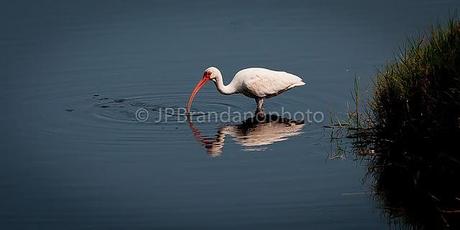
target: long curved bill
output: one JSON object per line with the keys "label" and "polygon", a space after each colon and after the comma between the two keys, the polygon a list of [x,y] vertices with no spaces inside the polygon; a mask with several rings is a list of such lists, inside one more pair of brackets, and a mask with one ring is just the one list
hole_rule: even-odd
{"label": "long curved bill", "polygon": [[203,77],[197,84],[193,90],[190,96],[188,101],[186,110],[186,114],[188,114],[190,113],[190,109],[193,101],[195,97],[198,92],[205,84],[209,79],[208,77],[204,76]]}

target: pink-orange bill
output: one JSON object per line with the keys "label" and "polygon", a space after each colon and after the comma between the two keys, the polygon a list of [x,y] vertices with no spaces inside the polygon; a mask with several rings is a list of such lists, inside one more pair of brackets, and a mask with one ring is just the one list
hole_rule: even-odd
{"label": "pink-orange bill", "polygon": [[209,79],[209,76],[205,74],[203,77],[197,84],[193,90],[190,96],[187,104],[186,113],[188,114],[190,113],[190,109],[192,105],[192,103],[195,97],[198,92],[205,84]]}

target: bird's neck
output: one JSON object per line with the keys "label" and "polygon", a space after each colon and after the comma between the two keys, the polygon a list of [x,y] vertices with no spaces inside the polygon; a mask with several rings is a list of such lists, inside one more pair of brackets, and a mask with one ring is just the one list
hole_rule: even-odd
{"label": "bird's neck", "polygon": [[219,74],[216,78],[216,82],[215,83],[217,90],[221,93],[225,95],[235,94],[236,93],[236,89],[234,86],[233,81],[228,84],[229,85],[224,85],[223,81],[223,77],[220,75]]}

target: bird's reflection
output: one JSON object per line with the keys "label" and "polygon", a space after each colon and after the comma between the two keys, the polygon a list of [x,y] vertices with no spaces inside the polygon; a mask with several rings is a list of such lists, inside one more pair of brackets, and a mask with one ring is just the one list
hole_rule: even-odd
{"label": "bird's reflection", "polygon": [[264,119],[250,118],[239,124],[226,125],[219,128],[215,136],[211,137],[203,135],[199,129],[192,123],[191,119],[187,119],[189,125],[196,140],[200,142],[210,156],[218,156],[222,154],[224,146],[225,138],[228,134],[232,137],[234,141],[242,146],[244,150],[253,151],[261,151],[266,149],[268,145],[278,142],[286,140],[291,137],[301,134],[304,126],[304,121],[297,121],[273,115],[266,115]]}

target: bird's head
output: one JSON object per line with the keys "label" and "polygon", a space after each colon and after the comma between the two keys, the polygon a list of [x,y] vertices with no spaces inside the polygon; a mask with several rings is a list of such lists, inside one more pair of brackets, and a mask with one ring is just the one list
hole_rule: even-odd
{"label": "bird's head", "polygon": [[208,68],[204,71],[203,77],[208,76],[209,78],[209,80],[211,80],[215,82],[216,82],[217,77],[222,74],[221,73],[216,67],[210,67]]}
{"label": "bird's head", "polygon": [[215,82],[217,81],[217,77],[222,75],[221,74],[220,71],[215,67],[208,67],[204,72],[202,78],[197,84],[193,90],[190,96],[187,104],[186,113],[188,114],[190,111],[191,106],[194,98],[200,89],[210,80],[214,81]]}

